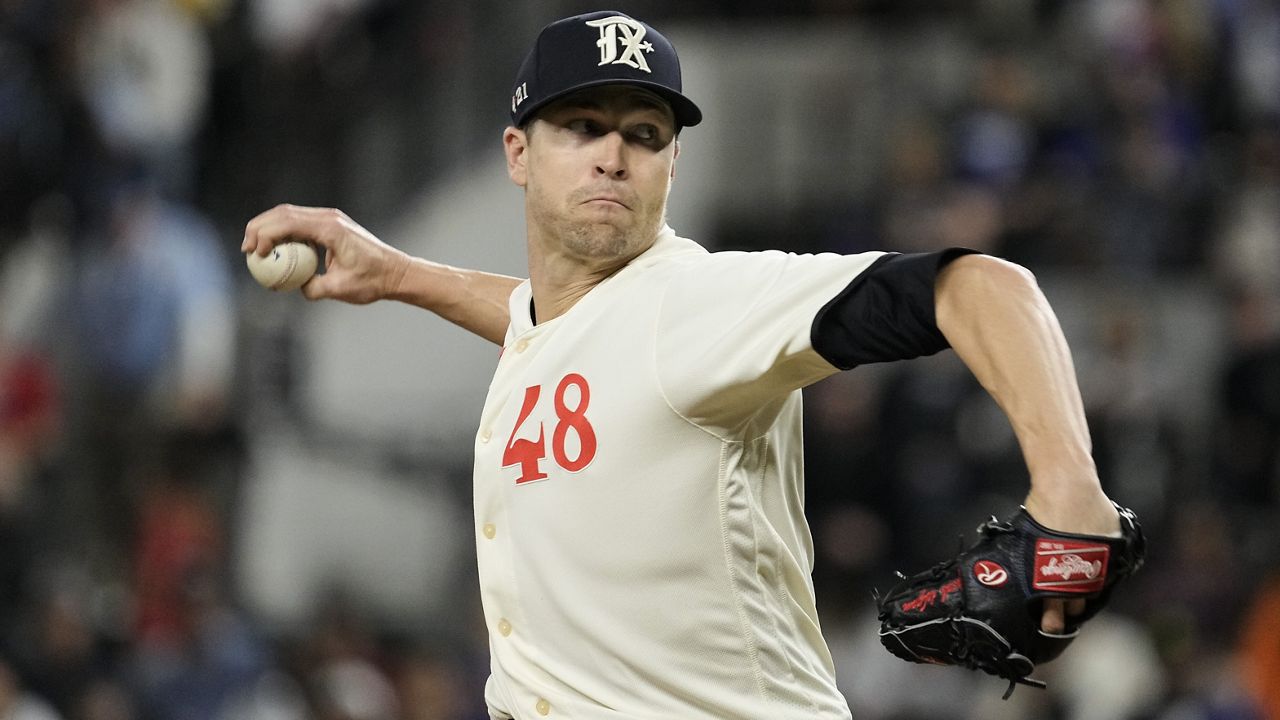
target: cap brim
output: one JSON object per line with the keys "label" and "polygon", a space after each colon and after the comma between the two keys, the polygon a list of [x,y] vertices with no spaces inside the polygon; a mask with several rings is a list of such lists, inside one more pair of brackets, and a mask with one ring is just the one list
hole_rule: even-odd
{"label": "cap brim", "polygon": [[651,91],[666,100],[671,106],[677,128],[690,127],[699,124],[702,120],[701,110],[687,97],[661,84],[646,81],[621,78],[608,78],[581,83],[544,98],[539,102],[526,108],[521,108],[521,112],[515,118],[515,125],[524,126],[542,109],[559,99],[578,91],[589,88],[610,85],[627,85],[639,87]]}

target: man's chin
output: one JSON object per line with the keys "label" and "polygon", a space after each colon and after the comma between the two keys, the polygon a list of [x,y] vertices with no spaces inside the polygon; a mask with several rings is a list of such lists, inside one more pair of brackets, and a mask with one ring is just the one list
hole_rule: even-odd
{"label": "man's chin", "polygon": [[579,223],[571,227],[563,241],[567,250],[581,258],[600,261],[617,260],[628,260],[641,252],[651,244],[652,238],[643,238],[643,231],[632,222],[597,220]]}

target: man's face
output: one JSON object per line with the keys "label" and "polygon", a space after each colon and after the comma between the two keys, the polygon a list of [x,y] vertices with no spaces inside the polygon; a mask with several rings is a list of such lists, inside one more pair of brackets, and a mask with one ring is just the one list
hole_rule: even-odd
{"label": "man's face", "polygon": [[535,234],[588,264],[610,264],[631,259],[649,247],[662,226],[678,148],[675,138],[674,116],[669,105],[654,93],[620,84],[584,90],[557,101],[540,110],[525,130],[509,128],[504,135],[510,176],[526,190],[526,217]]}

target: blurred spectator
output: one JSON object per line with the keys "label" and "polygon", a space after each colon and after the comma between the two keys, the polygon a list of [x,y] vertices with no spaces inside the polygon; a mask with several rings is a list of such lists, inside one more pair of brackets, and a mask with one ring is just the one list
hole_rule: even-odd
{"label": "blurred spectator", "polygon": [[1251,607],[1241,626],[1241,662],[1245,684],[1258,705],[1265,720],[1280,720],[1280,574],[1273,574],[1254,596]]}
{"label": "blurred spectator", "polygon": [[279,670],[270,670],[259,677],[251,686],[236,694],[224,707],[220,715],[220,720],[313,720],[301,688],[294,677]]}
{"label": "blurred spectator", "polygon": [[394,682],[400,711],[399,720],[474,720],[483,717],[484,711],[479,696],[471,695],[474,689],[466,683],[462,670],[448,658],[419,651],[412,652],[402,659],[394,676]]}
{"label": "blurred spectator", "polygon": [[1164,672],[1157,650],[1145,626],[1130,618],[1113,611],[1102,614],[1090,621],[1088,627],[1058,661],[1038,669],[1048,681],[1050,689],[1059,699],[1065,720],[1124,720],[1149,717],[1159,706],[1166,690]]}
{"label": "blurred spectator", "polygon": [[6,548],[0,555],[0,617],[11,617],[21,605],[21,594],[38,551],[38,531],[43,520],[44,507],[41,480],[48,473],[51,460],[51,448],[59,423],[57,380],[50,359],[41,353],[10,346],[0,317],[0,547]]}
{"label": "blurred spectator", "polygon": [[87,516],[98,518],[98,538],[106,541],[106,555],[120,554],[131,541],[140,492],[139,470],[152,461],[158,438],[177,430],[210,431],[227,422],[235,330],[229,271],[218,237],[206,219],[193,209],[165,199],[144,173],[125,178],[116,189],[98,242],[85,252],[74,307],[82,355],[81,398],[82,422],[79,428],[80,466],[88,485]]}
{"label": "blurred spectator", "polygon": [[1235,83],[1243,108],[1250,118],[1274,118],[1280,115],[1280,45],[1275,39],[1280,30],[1280,7],[1266,0],[1240,0],[1236,2],[1217,3],[1226,18],[1231,45],[1227,48],[1232,55],[1230,64],[1235,70]]}
{"label": "blurred spectator", "polygon": [[399,714],[398,703],[393,687],[384,674],[369,663],[359,658],[349,657],[333,659],[322,666],[313,677],[318,700],[317,717],[321,720],[394,720]]}
{"label": "blurred spectator", "polygon": [[252,690],[271,669],[269,649],[252,628],[227,602],[220,582],[207,566],[196,565],[186,569],[171,634],[156,634],[140,639],[135,650],[134,664],[140,693],[140,703],[144,716],[172,720],[219,720],[232,705]]}
{"label": "blurred spectator", "polygon": [[957,124],[955,166],[960,176],[973,182],[1007,190],[1023,180],[1033,155],[1035,136],[1032,123],[1034,90],[1028,58],[1014,53],[992,53],[978,61],[971,106]]}
{"label": "blurred spectator", "polygon": [[1097,353],[1080,371],[1080,380],[1093,440],[1095,461],[1108,492],[1125,499],[1126,505],[1136,510],[1151,530],[1167,509],[1167,498],[1175,478],[1177,443],[1162,403],[1166,392],[1160,376],[1149,369],[1157,338],[1148,310],[1137,302],[1141,296],[1127,297],[1122,294],[1100,304],[1091,324],[1096,337],[1088,346]]}
{"label": "blurred spectator", "polygon": [[11,0],[0,5],[0,168],[5,169],[0,174],[0,256],[12,239],[23,234],[30,209],[48,192],[66,192],[68,166],[73,163],[67,146],[73,144],[76,97],[66,87],[74,84],[65,69],[72,34],[67,32],[73,9],[70,2],[48,2],[44,0]]}
{"label": "blurred spectator", "polygon": [[101,591],[87,572],[71,562],[48,561],[33,594],[32,608],[21,617],[28,619],[17,639],[23,651],[20,657],[23,673],[32,689],[53,704],[60,713],[69,718],[77,717],[76,708],[97,683],[112,683],[123,671],[117,656],[118,650],[118,632],[108,631],[109,622],[94,605]]}
{"label": "blurred spectator", "polygon": [[1252,718],[1240,687],[1239,671],[1235,666],[1236,634],[1251,591],[1249,568],[1239,548],[1243,527],[1233,524],[1233,516],[1217,501],[1187,499],[1176,508],[1166,532],[1165,554],[1151,557],[1140,592],[1142,610],[1168,672],[1169,695],[1193,718]]}
{"label": "blurred spectator", "polygon": [[133,564],[136,581],[135,601],[137,610],[135,636],[143,646],[165,646],[181,644],[185,635],[190,633],[192,592],[204,591],[191,583],[210,582],[205,576],[223,571],[225,539],[216,507],[200,483],[202,479],[192,476],[188,459],[173,457],[178,453],[199,452],[196,448],[171,440],[166,460],[146,488],[139,508],[136,555]]}
{"label": "blurred spectator", "polygon": [[370,4],[369,0],[250,0],[248,4],[252,21],[252,29],[256,39],[264,48],[286,55],[299,53],[339,25],[346,16],[359,14],[363,7]]}
{"label": "blurred spectator", "polygon": [[894,493],[888,482],[890,477],[879,415],[885,374],[891,372],[891,366],[881,364],[833,376],[805,390],[806,476],[806,505],[815,545],[814,582],[818,595],[826,600],[825,608],[843,616],[865,606],[870,597],[867,590],[877,579],[889,576],[899,559],[891,556],[889,517],[890,503]]}
{"label": "blurred spectator", "polygon": [[1213,658],[1206,662],[1202,675],[1203,683],[1194,693],[1167,698],[1162,708],[1154,717],[1158,720],[1265,720],[1261,710],[1242,691],[1234,668],[1219,662],[1220,658]]}
{"label": "blurred spectator", "polygon": [[136,720],[138,716],[134,700],[128,689],[119,681],[107,678],[102,678],[95,681],[85,688],[74,710],[69,716],[70,720]]}
{"label": "blurred spectator", "polygon": [[391,681],[378,664],[381,648],[358,604],[349,593],[336,588],[320,606],[304,646],[306,653],[301,671],[310,690],[317,720],[392,720],[399,715],[398,699]]}
{"label": "blurred spectator", "polygon": [[896,568],[924,567],[954,552],[962,536],[973,542],[974,519],[1013,511],[1026,493],[1027,474],[1013,430],[990,397],[959,360],[950,354],[894,366],[879,407],[880,433],[894,441],[882,450],[886,458],[888,509]]}
{"label": "blurred spectator", "polygon": [[887,248],[902,252],[920,252],[940,249],[942,245],[937,223],[942,197],[947,188],[946,142],[941,129],[932,119],[924,116],[902,118],[889,133],[885,147],[887,155],[886,188],[877,203],[883,214],[883,237]]}
{"label": "blurred spectator", "polygon": [[1218,493],[1227,501],[1262,509],[1280,510],[1280,300],[1271,289],[1243,287],[1235,291],[1230,316],[1232,341],[1220,385],[1222,422],[1217,425],[1213,438],[1213,469]]}
{"label": "blurred spectator", "polygon": [[1280,285],[1280,244],[1276,240],[1280,235],[1280,215],[1274,211],[1280,204],[1280,119],[1254,125],[1241,140],[1239,149],[1241,169],[1237,186],[1233,186],[1215,233],[1212,269],[1225,287],[1239,288],[1245,293],[1274,292]]}
{"label": "blurred spectator", "polygon": [[38,697],[24,691],[20,685],[18,679],[13,670],[4,660],[0,658],[0,718],[7,720],[61,720],[61,716],[46,703]]}
{"label": "blurred spectator", "polygon": [[195,20],[181,11],[173,0],[85,0],[87,11],[79,44],[79,81],[102,137],[117,154],[142,158],[164,183],[166,188],[184,195],[194,190],[195,170],[192,143],[203,122],[209,91],[211,64],[209,40]]}
{"label": "blurred spectator", "polygon": [[225,716],[229,706],[246,710],[245,697],[255,697],[255,689],[274,667],[269,648],[251,622],[239,613],[228,598],[224,580],[227,576],[224,521],[211,491],[210,464],[217,450],[203,434],[172,430],[152,440],[160,446],[158,464],[141,468],[147,474],[138,510],[135,555],[132,564],[136,580],[134,591],[133,663],[138,681],[143,714],[167,720],[216,720]]}

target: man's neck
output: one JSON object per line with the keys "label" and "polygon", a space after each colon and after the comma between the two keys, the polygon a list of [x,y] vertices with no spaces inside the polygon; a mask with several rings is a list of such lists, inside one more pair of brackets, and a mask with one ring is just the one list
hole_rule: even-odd
{"label": "man's neck", "polygon": [[602,267],[590,267],[565,257],[536,249],[536,244],[531,242],[529,249],[529,273],[535,313],[534,324],[549,321],[566,313],[594,287],[621,269],[629,260]]}
{"label": "man's neck", "polygon": [[596,286],[616,273],[652,246],[656,239],[640,248],[632,256],[596,260],[583,258],[568,252],[560,243],[544,238],[531,230],[528,237],[529,274],[535,311],[535,323],[541,323],[563,315]]}

